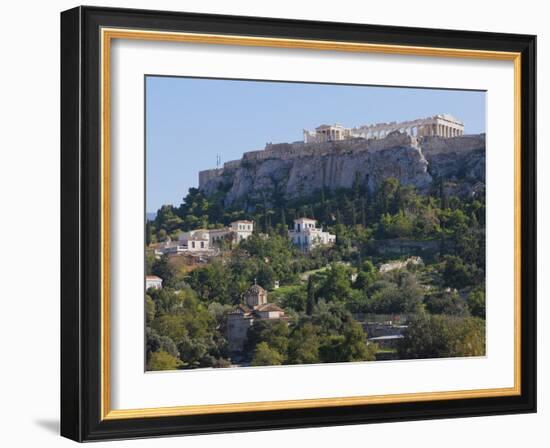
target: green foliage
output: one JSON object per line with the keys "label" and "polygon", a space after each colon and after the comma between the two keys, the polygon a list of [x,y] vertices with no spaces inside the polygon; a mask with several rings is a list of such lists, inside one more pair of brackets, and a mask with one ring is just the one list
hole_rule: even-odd
{"label": "green foliage", "polygon": [[[159,336],[169,338],[174,344],[182,362],[181,367],[187,368],[196,367],[207,367],[224,363],[226,341],[220,331],[219,325],[215,317],[205,305],[199,301],[195,293],[191,289],[188,288],[176,291],[168,289],[150,291],[157,311],[156,317],[150,323],[151,329]],[[155,343],[152,333],[150,345]],[[150,350],[155,352],[155,347],[151,346]]]}
{"label": "green foliage", "polygon": [[151,354],[151,356],[148,363],[147,370],[155,371],[170,370],[175,370],[179,368],[182,363],[177,357],[170,354],[164,351],[159,351]]}
{"label": "green foliage", "polygon": [[382,215],[380,219],[379,232],[379,237],[384,238],[399,238],[410,237],[413,235],[414,223],[413,217],[402,210],[393,215],[387,213]]}
{"label": "green foliage", "polygon": [[146,294],[145,297],[145,309],[146,325],[149,326],[151,322],[154,318],[156,314],[156,308],[155,304],[153,300],[150,296]]}
{"label": "green foliage", "polygon": [[486,310],[485,289],[483,284],[482,286],[475,289],[469,293],[467,301],[468,306],[471,314],[484,320],[486,315]]}
{"label": "green foliage", "polygon": [[304,312],[306,309],[307,295],[306,288],[301,284],[296,284],[298,285],[283,286],[269,293],[270,298],[269,300],[276,303],[283,308],[286,309],[290,308],[298,312]]}
{"label": "green foliage", "polygon": [[465,316],[469,314],[468,308],[466,303],[456,291],[443,291],[443,292],[434,294],[427,297],[425,301],[426,309],[433,314],[441,314],[457,316]]}
{"label": "green foliage", "polygon": [[281,365],[284,361],[284,356],[282,355],[276,350],[272,348],[265,342],[261,342],[255,347],[253,358],[251,364],[253,366],[258,366]]}
{"label": "green foliage", "polygon": [[371,286],[379,277],[378,271],[374,265],[369,259],[361,265],[355,281],[353,287],[360,290],[365,290]]}
{"label": "green foliage", "polygon": [[317,302],[316,295],[317,294],[314,282],[314,277],[311,275],[308,279],[307,287],[306,308],[305,310],[307,315],[311,316],[314,307]]}
{"label": "green foliage", "polygon": [[169,265],[168,258],[165,254],[159,259],[154,261],[151,270],[153,274],[163,279],[163,287],[174,287],[176,280],[176,274],[173,268]]}
{"label": "green foliage", "polygon": [[[227,313],[243,300],[243,293],[255,282],[270,291],[277,280],[282,287],[269,292],[269,300],[284,308],[287,319],[269,322],[257,320],[249,330],[244,359],[255,365],[270,365],[373,360],[376,346],[368,343],[362,325],[357,321],[363,314],[412,316],[413,320],[399,349],[399,357],[467,356],[484,352],[485,293],[483,284],[485,272],[485,198],[459,198],[446,193],[445,179],[438,183],[440,190],[421,194],[413,187],[400,184],[396,179],[388,178],[374,192],[368,189],[363,179],[355,178],[352,188],[331,191],[327,188],[296,200],[286,200],[282,191],[266,191],[255,198],[246,198],[229,209],[223,205],[229,185],[221,185],[218,192],[208,197],[192,188],[179,207],[163,206],[146,226],[146,245],[178,236],[178,232],[201,228],[220,228],[238,219],[254,219],[256,232],[244,242],[223,241],[219,244],[223,255],[187,272],[175,270],[167,257],[155,258],[152,246],[146,250],[146,272],[163,278],[164,290],[148,290],[145,298],[147,353],[148,365],[162,362],[165,353],[181,362],[176,368],[221,367],[231,364],[225,338]],[[311,216],[337,237],[335,246],[317,248],[305,254],[294,247],[287,237],[287,225],[300,216]],[[389,260],[402,259],[414,255],[422,255],[426,264],[381,274],[376,267]],[[407,247],[407,241],[431,240],[439,245],[439,252],[427,257]],[[399,238],[401,254],[385,254],[383,242]]]}
{"label": "green foliage", "polygon": [[305,324],[296,328],[292,333],[289,344],[288,351],[288,364],[310,364],[319,362],[319,353],[320,339],[317,333],[316,327],[307,321]]}
{"label": "green foliage", "polygon": [[446,285],[453,288],[461,289],[479,282],[482,275],[480,270],[476,266],[465,264],[461,257],[449,255],[444,258],[443,279]]}
{"label": "green foliage", "polygon": [[254,351],[257,345],[263,342],[267,344],[272,349],[278,352],[284,361],[287,356],[290,332],[288,324],[284,321],[278,320],[271,321],[265,320],[258,320],[248,329],[246,351],[250,353]]}
{"label": "green foliage", "polygon": [[373,347],[367,346],[366,341],[366,335],[360,324],[350,319],[343,323],[342,334],[329,334],[323,338],[319,351],[322,362],[330,363],[333,362],[346,362],[371,361],[375,359],[375,353]]}
{"label": "green foliage", "polygon": [[352,272],[350,268],[344,265],[333,263],[323,274],[323,278],[318,292],[318,296],[328,302],[331,301],[346,301],[352,296],[353,290],[351,286],[351,276]]}
{"label": "green foliage", "polygon": [[152,353],[159,351],[164,351],[175,357],[179,357],[179,353],[175,344],[173,340],[167,336],[162,336],[158,334],[155,330],[149,327],[146,327],[146,340],[147,358],[149,359]]}
{"label": "green foliage", "polygon": [[485,324],[482,319],[471,317],[461,318],[439,315],[420,314],[408,327],[398,348],[399,358],[417,358],[415,359],[450,357],[481,356],[485,354]]}
{"label": "green foliage", "polygon": [[228,304],[235,303],[235,297],[232,293],[234,292],[232,288],[231,274],[228,267],[219,262],[213,262],[205,267],[194,270],[188,278],[188,281],[192,289],[196,291],[203,302],[217,302],[223,304]]}
{"label": "green foliage", "polygon": [[146,250],[145,255],[145,274],[148,275],[152,275],[153,273],[153,266],[155,262],[155,258],[154,251],[150,250]]}

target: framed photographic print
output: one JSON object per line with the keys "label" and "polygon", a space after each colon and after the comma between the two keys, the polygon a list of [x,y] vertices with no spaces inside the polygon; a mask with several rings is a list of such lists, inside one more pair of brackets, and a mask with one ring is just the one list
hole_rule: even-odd
{"label": "framed photographic print", "polygon": [[78,441],[500,414],[536,412],[535,36],[88,7],[80,7],[61,13],[62,329],[61,434]]}

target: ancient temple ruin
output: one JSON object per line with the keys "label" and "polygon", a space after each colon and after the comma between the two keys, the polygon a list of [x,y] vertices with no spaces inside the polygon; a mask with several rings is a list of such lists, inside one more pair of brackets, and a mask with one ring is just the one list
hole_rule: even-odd
{"label": "ancient temple ruin", "polygon": [[346,128],[338,124],[330,125],[323,124],[319,126],[314,130],[303,130],[304,143],[318,143],[330,141],[338,141],[353,138],[378,139],[384,138],[392,132],[397,131],[416,137],[429,136],[436,136],[447,138],[460,136],[464,134],[464,123],[448,114],[441,114],[430,117],[401,122],[396,122],[369,124],[351,128]]}

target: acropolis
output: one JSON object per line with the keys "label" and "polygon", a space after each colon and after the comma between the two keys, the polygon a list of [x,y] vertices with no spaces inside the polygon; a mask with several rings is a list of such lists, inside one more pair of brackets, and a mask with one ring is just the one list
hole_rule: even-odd
{"label": "acropolis", "polygon": [[338,124],[328,125],[325,124],[318,126],[314,131],[303,129],[304,143],[315,143],[344,140],[352,138],[379,139],[384,138],[391,132],[398,131],[415,137],[430,136],[437,136],[445,138],[457,137],[464,134],[464,123],[448,114],[441,114],[430,117],[401,122],[396,122],[369,124],[351,128],[347,128]]}
{"label": "acropolis", "polygon": [[333,154],[337,151],[349,151],[354,153],[367,151],[374,152],[405,144],[416,146],[421,139],[441,139],[445,142],[464,139],[464,123],[448,114],[441,114],[430,117],[411,120],[411,121],[367,124],[352,128],[347,128],[337,124],[331,125],[322,124],[312,131],[308,130],[303,130],[303,141],[298,141],[291,143],[267,143],[264,149],[244,152],[241,159],[228,161],[220,167],[199,172],[199,188],[202,188],[211,181],[236,170],[245,164],[271,159],[288,160],[303,157]]}

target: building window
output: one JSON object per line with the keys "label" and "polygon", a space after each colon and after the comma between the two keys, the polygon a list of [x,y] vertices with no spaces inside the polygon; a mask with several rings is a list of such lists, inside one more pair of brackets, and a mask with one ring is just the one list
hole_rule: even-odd
{"label": "building window", "polygon": [[201,248],[204,248],[204,242],[201,242]]}
{"label": "building window", "polygon": [[192,248],[195,248],[195,243],[193,240],[192,244]]}

